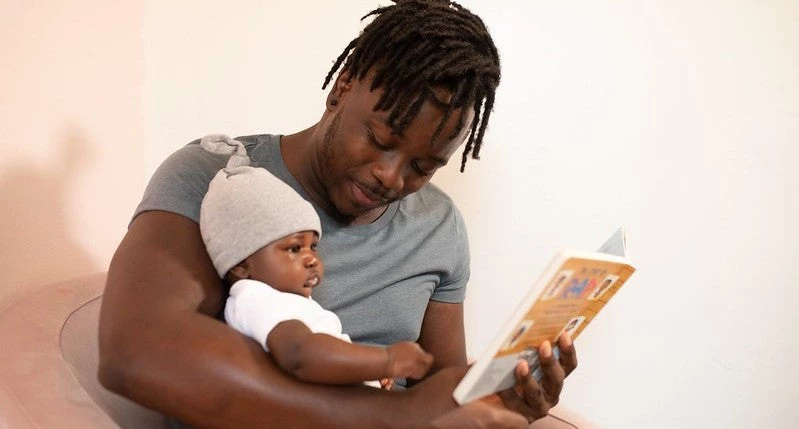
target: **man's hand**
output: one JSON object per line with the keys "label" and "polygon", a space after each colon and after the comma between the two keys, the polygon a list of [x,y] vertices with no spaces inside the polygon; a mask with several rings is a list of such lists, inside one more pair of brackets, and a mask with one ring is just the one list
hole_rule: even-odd
{"label": "man's hand", "polygon": [[392,378],[405,377],[420,379],[429,371],[433,363],[433,356],[423,350],[419,344],[413,342],[403,341],[395,344],[387,348],[388,359],[387,364],[388,371],[387,376]]}
{"label": "man's hand", "polygon": [[480,429],[484,428],[499,429],[523,429],[529,426],[528,419],[518,414],[503,408],[490,405],[481,401],[475,401],[464,406],[455,409],[449,412],[429,423],[424,429],[442,429],[446,428],[459,429]]}
{"label": "man's hand", "polygon": [[564,333],[558,339],[558,345],[560,349],[560,360],[554,357],[550,343],[546,340],[538,349],[540,365],[544,375],[540,383],[535,380],[526,361],[520,361],[517,365],[515,372],[518,384],[514,387],[498,393],[499,397],[507,408],[523,415],[531,422],[547,415],[548,411],[558,403],[564,380],[577,366],[577,360],[575,348],[568,333]]}
{"label": "man's hand", "polygon": [[[445,368],[428,377],[412,388],[401,393],[411,399],[409,409],[416,410],[407,418],[415,420],[406,422],[411,427],[422,429],[479,429],[483,428],[502,429],[520,429],[529,427],[528,419],[521,415],[505,408],[498,398],[495,402],[475,401],[463,406],[459,407],[452,397],[452,392],[468,370],[468,366],[458,366]],[[424,413],[431,417],[426,417],[420,414]]]}

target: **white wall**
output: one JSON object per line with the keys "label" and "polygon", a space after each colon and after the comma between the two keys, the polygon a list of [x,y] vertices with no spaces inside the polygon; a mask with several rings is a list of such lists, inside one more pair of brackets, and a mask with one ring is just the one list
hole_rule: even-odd
{"label": "white wall", "polygon": [[10,300],[37,286],[106,269],[114,250],[125,232],[127,221],[141,192],[144,175],[142,95],[143,51],[140,37],[142,6],[139,2],[118,3],[93,0],[28,2],[19,1],[3,2],[0,24],[0,203],[0,269],[3,284],[0,288],[0,309]]}
{"label": "white wall", "polygon": [[[503,58],[503,81],[481,161],[471,162],[463,176],[451,167],[436,179],[458,202],[468,222],[473,252],[473,275],[467,305],[469,352],[478,355],[502,320],[487,316],[505,313],[559,246],[596,247],[619,225],[627,226],[639,271],[579,341],[580,366],[567,383],[563,402],[605,428],[750,427],[790,428],[799,420],[799,411],[788,401],[799,397],[796,302],[799,298],[799,275],[790,265],[799,255],[799,175],[795,167],[799,161],[799,6],[794,2],[772,0],[712,2],[644,1],[556,2],[463,1],[483,16],[492,31]],[[358,30],[357,19],[376,4],[371,0],[287,5],[250,1],[228,2],[144,1],[146,171],[151,172],[168,152],[205,133],[293,132],[313,123],[321,113],[324,94],[319,87],[333,59]]]}
{"label": "white wall", "polygon": [[796,339],[799,329],[794,303],[799,299],[799,275],[790,265],[799,257],[799,174],[795,168],[799,158],[799,6],[794,2],[613,2],[518,3],[512,14],[492,9],[483,12],[503,53],[505,76],[483,158],[461,177],[451,171],[439,178],[463,205],[472,235],[474,277],[468,306],[471,349],[477,351],[488,342],[491,321],[476,315],[501,313],[503,305],[490,302],[495,295],[514,297],[560,245],[596,247],[618,224],[627,225],[639,271],[578,344],[581,362],[564,393],[564,401],[605,427],[795,427],[799,414],[791,401],[799,396]]}

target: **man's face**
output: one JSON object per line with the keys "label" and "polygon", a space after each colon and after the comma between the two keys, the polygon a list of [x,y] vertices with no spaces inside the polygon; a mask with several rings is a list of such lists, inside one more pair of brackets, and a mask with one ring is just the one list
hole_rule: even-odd
{"label": "man's face", "polygon": [[324,272],[324,266],[316,251],[318,239],[316,233],[311,231],[303,231],[284,237],[265,246],[254,253],[233,269],[235,274],[241,278],[248,278],[266,283],[274,289],[307,297],[311,295],[311,290],[321,282]]}
{"label": "man's face", "polygon": [[[430,141],[445,113],[430,100],[425,101],[416,116],[401,135],[393,134],[387,122],[389,113],[384,111],[372,111],[382,93],[381,89],[369,91],[370,79],[345,81],[340,77],[332,96],[337,98],[337,105],[328,107],[328,113],[321,123],[325,128],[321,157],[323,182],[330,200],[341,215],[351,219],[382,213],[383,207],[416,191],[429,182],[436,170],[446,164],[463,141],[468,131],[468,126],[464,126],[462,132],[453,139],[448,139],[457,125],[460,110],[454,111],[435,141]],[[436,91],[439,98],[445,99],[450,95],[445,91]],[[471,110],[465,119],[465,124],[469,125],[473,116]]]}

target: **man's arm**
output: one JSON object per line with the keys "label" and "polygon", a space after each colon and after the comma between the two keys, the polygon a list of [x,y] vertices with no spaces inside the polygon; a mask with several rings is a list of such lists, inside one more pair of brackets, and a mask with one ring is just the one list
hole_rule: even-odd
{"label": "man's arm", "polygon": [[409,377],[420,378],[426,374],[432,364],[433,357],[421,349],[418,344],[410,342],[401,342],[387,348],[353,344],[326,334],[314,333],[300,320],[288,320],[278,324],[268,335],[267,342],[269,349],[278,365],[287,372],[304,381],[333,384],[348,384],[384,378]]}
{"label": "man's arm", "polygon": [[257,343],[237,333],[212,317],[221,307],[224,299],[221,284],[205,251],[197,224],[190,219],[168,212],[148,211],[136,218],[115,254],[110,267],[100,320],[100,380],[108,389],[197,427],[237,427],[350,428],[393,427],[399,424],[408,427],[422,427],[430,420],[455,407],[449,396],[456,380],[451,377],[434,377],[418,392],[403,394],[358,386],[327,386],[302,383],[278,369]]}
{"label": "man's arm", "polygon": [[430,374],[447,367],[456,366],[463,366],[467,364],[465,344],[463,303],[450,303],[435,301],[430,301],[425,312],[418,341],[422,348],[434,356],[434,362]]}

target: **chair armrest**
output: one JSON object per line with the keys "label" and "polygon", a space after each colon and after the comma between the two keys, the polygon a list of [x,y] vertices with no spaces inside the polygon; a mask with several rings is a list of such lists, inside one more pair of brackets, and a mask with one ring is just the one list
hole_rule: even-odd
{"label": "chair armrest", "polygon": [[102,294],[105,274],[97,274],[83,281],[76,281],[44,286],[21,297],[0,311],[0,337],[2,341],[0,352],[0,407],[0,427],[17,428],[118,428],[114,422],[89,396],[70,370],[62,355],[60,345],[60,332],[64,322],[75,309]]}
{"label": "chair armrest", "polygon": [[549,410],[549,415],[543,418],[538,420],[530,425],[528,429],[597,429],[597,427],[578,414],[561,405]]}
{"label": "chair armrest", "polygon": [[98,382],[96,373],[99,362],[98,335],[99,310],[106,277],[104,272],[63,282],[44,286],[28,293],[0,310],[0,425],[0,429],[83,428],[100,429],[126,427],[147,429],[168,427],[165,418],[120,396],[106,390]]}

